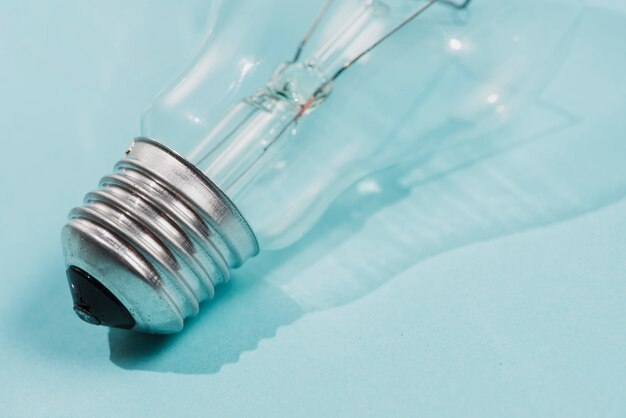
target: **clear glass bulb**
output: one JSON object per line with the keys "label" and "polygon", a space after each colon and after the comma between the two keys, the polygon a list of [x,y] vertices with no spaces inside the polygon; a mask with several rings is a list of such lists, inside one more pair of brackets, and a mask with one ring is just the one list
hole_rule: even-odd
{"label": "clear glass bulb", "polygon": [[562,61],[583,4],[582,0],[504,2],[497,0],[359,0],[312,2],[238,0],[214,1],[207,37],[193,63],[145,109],[141,124],[142,139],[137,140],[111,174],[102,179],[99,189],[86,195],[84,205],[73,210],[62,235],[68,275],[77,314],[87,322],[151,332],[175,332],[183,328],[184,319],[198,313],[200,302],[213,296],[216,285],[227,280],[231,271],[262,250],[281,248],[301,238],[342,191],[369,174],[393,165],[415,165],[432,154],[491,135],[517,116],[517,109],[536,97]]}
{"label": "clear glass bulb", "polygon": [[[461,141],[475,139],[496,128],[515,115],[515,109],[540,88],[561,43],[567,42],[567,30],[575,21],[581,2],[568,0],[552,2],[504,2],[493,0],[478,0],[462,11],[438,3],[409,25],[388,39],[335,82],[325,86],[326,91],[310,104],[306,101],[348,60],[358,54],[426,2],[413,0],[367,1],[341,1],[331,5],[296,62],[290,62],[299,39],[317,15],[321,2],[259,1],[216,2],[209,35],[195,61],[173,85],[159,94],[142,115],[142,135],[164,142],[183,153],[233,200],[253,229],[263,250],[289,245],[305,233],[341,191],[365,175],[403,159],[419,157]],[[293,120],[299,112],[310,112],[315,108],[315,114]],[[534,16],[531,3],[535,3],[540,16]]]}

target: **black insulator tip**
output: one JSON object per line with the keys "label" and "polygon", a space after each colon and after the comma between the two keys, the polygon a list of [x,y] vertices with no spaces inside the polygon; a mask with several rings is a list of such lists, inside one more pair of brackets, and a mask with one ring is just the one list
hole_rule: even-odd
{"label": "black insulator tip", "polygon": [[70,266],[66,272],[74,304],[74,310],[79,317],[86,322],[96,325],[102,325],[119,328],[129,329],[134,327],[135,322],[131,314],[121,302],[105,287],[97,280],[83,270],[75,266]]}

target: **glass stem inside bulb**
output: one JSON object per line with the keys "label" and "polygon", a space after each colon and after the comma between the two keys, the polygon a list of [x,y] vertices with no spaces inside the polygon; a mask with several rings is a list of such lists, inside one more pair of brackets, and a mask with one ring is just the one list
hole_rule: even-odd
{"label": "glass stem inside bulb", "polygon": [[333,26],[337,29],[331,33],[321,33],[322,40],[309,57],[301,61],[288,62],[279,66],[270,81],[260,91],[238,103],[204,138],[188,156],[193,163],[234,199],[272,160],[267,156],[283,142],[282,138],[290,135],[298,120],[322,102],[329,95],[333,75],[347,62],[384,33],[385,27],[384,22],[388,9],[381,1],[366,0],[360,2],[353,12]]}
{"label": "glass stem inside bulb", "polygon": [[215,183],[232,197],[238,193],[247,184],[246,177],[254,175],[261,166],[260,161],[264,155],[277,146],[276,142],[283,136],[287,135],[289,127],[293,122],[298,110],[285,100],[267,96],[262,96],[255,98],[249,98],[237,104],[209,133],[206,137],[189,155],[189,159]]}
{"label": "glass stem inside bulb", "polygon": [[249,183],[271,158],[266,156],[279,148],[285,137],[290,136],[298,119],[318,105],[329,93],[330,85],[314,68],[297,63],[289,63],[280,65],[271,81],[256,94],[248,97],[235,105],[192,151],[187,158],[233,198]]}
{"label": "glass stem inside bulb", "polygon": [[322,102],[330,92],[332,76],[347,62],[384,33],[385,28],[383,22],[388,10],[382,2],[374,0],[365,0],[331,33],[322,34],[322,41],[310,56],[304,60],[284,63],[278,67],[270,81],[258,92],[235,105],[189,154],[188,158],[233,199],[273,160],[268,156],[281,145],[285,137],[291,136],[298,120]]}

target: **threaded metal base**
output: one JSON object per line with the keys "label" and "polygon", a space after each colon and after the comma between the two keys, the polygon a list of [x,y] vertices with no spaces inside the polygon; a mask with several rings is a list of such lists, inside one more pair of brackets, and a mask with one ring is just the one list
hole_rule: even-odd
{"label": "threaded metal base", "polygon": [[121,301],[135,319],[135,330],[157,333],[167,333],[182,330],[184,319],[198,313],[200,302],[213,296],[216,284],[229,280],[230,269],[240,266],[247,259],[257,254],[258,245],[253,232],[235,206],[222,191],[190,163],[170,149],[150,139],[138,138],[127,152],[127,157],[116,164],[113,174],[105,176],[101,181],[98,189],[87,194],[83,205],[72,210],[62,233],[63,247],[67,266],[75,266],[85,271],[98,280]]}

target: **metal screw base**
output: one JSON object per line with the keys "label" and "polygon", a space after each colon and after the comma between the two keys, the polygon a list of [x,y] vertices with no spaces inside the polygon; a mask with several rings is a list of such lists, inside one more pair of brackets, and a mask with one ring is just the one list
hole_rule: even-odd
{"label": "metal screw base", "polygon": [[230,269],[240,266],[247,259],[258,253],[258,245],[255,235],[235,206],[224,193],[194,166],[173,151],[157,142],[146,138],[137,138],[127,153],[127,157],[117,163],[113,173],[102,178],[98,189],[87,194],[83,205],[72,210],[62,233],[63,248],[67,267],[75,266],[87,272],[108,289],[128,310],[136,321],[133,330],[156,333],[168,333],[181,331],[185,318],[198,314],[200,302],[213,296],[216,284],[229,280]]}

